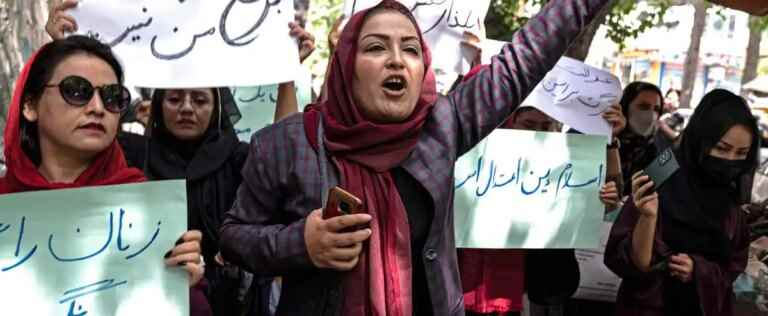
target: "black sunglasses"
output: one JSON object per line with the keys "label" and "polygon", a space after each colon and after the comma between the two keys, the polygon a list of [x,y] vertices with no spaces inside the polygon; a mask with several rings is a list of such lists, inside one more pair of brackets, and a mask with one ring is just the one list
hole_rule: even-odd
{"label": "black sunglasses", "polygon": [[111,84],[95,87],[86,79],[82,77],[73,75],[65,78],[55,85],[47,85],[44,87],[58,87],[61,95],[68,104],[75,106],[84,106],[90,102],[97,89],[105,109],[114,113],[120,113],[127,109],[130,104],[131,99],[130,90],[119,84]]}

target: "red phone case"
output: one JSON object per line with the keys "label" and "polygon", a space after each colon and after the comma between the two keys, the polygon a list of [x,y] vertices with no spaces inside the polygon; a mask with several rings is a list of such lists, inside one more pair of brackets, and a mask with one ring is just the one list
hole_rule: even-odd
{"label": "red phone case", "polygon": [[[362,212],[362,202],[358,198],[338,187],[335,187],[329,190],[328,200],[323,210],[323,218],[327,219],[343,215],[353,214]],[[346,204],[347,207],[342,207],[342,204]],[[342,209],[346,208],[346,210]]]}

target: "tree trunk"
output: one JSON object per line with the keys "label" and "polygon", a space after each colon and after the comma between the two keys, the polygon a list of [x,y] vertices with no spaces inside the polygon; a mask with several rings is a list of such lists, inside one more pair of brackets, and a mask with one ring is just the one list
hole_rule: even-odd
{"label": "tree trunk", "polygon": [[[745,64],[743,70],[741,84],[744,85],[757,77],[758,66],[760,58],[760,50],[762,35],[762,30],[758,25],[761,19],[761,17],[751,16],[749,20],[750,31],[748,44],[746,52]],[[746,97],[745,93],[742,89],[742,96]]]}
{"label": "tree trunk", "polygon": [[14,85],[24,63],[25,53],[29,53],[37,49],[49,40],[44,28],[48,16],[49,0],[0,0],[0,128],[4,128],[4,124],[7,111],[7,106],[10,102]]}
{"label": "tree trunk", "polygon": [[0,94],[3,98],[0,104],[0,124],[4,128],[7,106],[11,100],[14,83],[18,74],[21,69],[22,59],[21,51],[16,40],[18,37],[18,24],[17,7],[15,1],[7,0],[0,0],[0,56],[2,56],[0,70],[4,73],[0,77],[3,80],[0,83]]}
{"label": "tree trunk", "polygon": [[591,23],[585,27],[574,41],[564,55],[581,61],[584,61],[588,55],[593,39],[599,28],[603,23],[610,12],[617,2],[617,0],[610,0],[597,14]]}
{"label": "tree trunk", "polygon": [[706,25],[707,9],[708,5],[702,0],[691,0],[695,10],[693,27],[691,33],[691,39],[687,53],[684,66],[684,72],[682,82],[682,92],[680,102],[680,108],[690,108],[693,91],[695,84],[700,58],[700,47],[701,41]]}

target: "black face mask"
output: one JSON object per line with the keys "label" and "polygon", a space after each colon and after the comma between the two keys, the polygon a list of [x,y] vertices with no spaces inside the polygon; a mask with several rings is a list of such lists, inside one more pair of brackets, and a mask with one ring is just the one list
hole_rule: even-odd
{"label": "black face mask", "polygon": [[704,169],[713,179],[720,183],[728,184],[735,180],[744,173],[746,160],[730,160],[719,158],[709,155],[708,155],[703,159],[702,166]]}

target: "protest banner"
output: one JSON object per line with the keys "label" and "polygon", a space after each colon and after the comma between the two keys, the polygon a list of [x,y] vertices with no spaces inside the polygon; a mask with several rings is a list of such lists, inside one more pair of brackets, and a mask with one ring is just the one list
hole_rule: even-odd
{"label": "protest banner", "polygon": [[455,167],[454,221],[457,248],[597,248],[599,239],[599,229],[604,214],[598,192],[605,179],[606,152],[605,139],[600,136],[552,133],[499,129],[458,160]]}
{"label": "protest banner", "polygon": [[[273,123],[274,119],[278,94],[278,84],[260,86],[250,87],[232,87],[233,96],[240,112],[241,116],[240,120],[234,126],[236,133],[240,141],[249,142],[253,133]],[[303,70],[294,84],[298,106],[298,111],[302,111],[303,108],[311,102],[312,95],[311,88],[311,74]]]}
{"label": "protest banner", "polygon": [[221,86],[250,86],[292,81],[300,66],[296,41],[289,36],[289,22],[294,20],[293,2],[284,0],[246,1],[233,0],[217,1],[190,0],[184,1],[91,0],[82,0],[72,12],[78,23],[78,32],[95,38],[112,47],[124,65],[127,85],[157,88],[195,88]]}
{"label": "protest banner", "polygon": [[505,45],[509,42],[495,40],[491,39],[483,39],[481,43],[482,50],[481,55],[481,60],[482,64],[490,64],[492,57],[500,53]]}
{"label": "protest banner", "polygon": [[575,250],[575,255],[579,266],[580,274],[579,285],[576,292],[573,297],[579,299],[611,302],[615,302],[620,284],[622,279],[608,269],[604,263],[604,257],[605,249],[613,223],[611,222],[602,222],[600,229],[600,246],[596,249],[579,249]]}
{"label": "protest banner", "polygon": [[[398,0],[410,9],[415,16],[426,42],[433,53],[432,67],[448,73],[464,74],[469,71],[469,62],[473,57],[469,51],[461,47],[460,43],[464,38],[464,31],[476,34],[483,34],[482,30],[490,4],[490,0],[465,1],[455,0]],[[372,7],[382,0],[345,0],[344,15],[350,17],[356,12]]]}
{"label": "protest banner", "polygon": [[185,180],[173,180],[135,184],[30,192],[0,195],[0,297],[4,298],[0,308],[3,315],[60,315],[64,316],[99,315],[189,315],[188,273],[181,267],[167,267],[164,262],[164,254],[174,247],[175,242],[187,228],[187,210]]}
{"label": "protest banner", "polygon": [[521,104],[535,107],[557,120],[585,134],[611,136],[611,127],[601,115],[608,107],[619,102],[622,94],[621,84],[618,78],[607,72],[585,64],[572,58],[562,57],[556,65]]}

